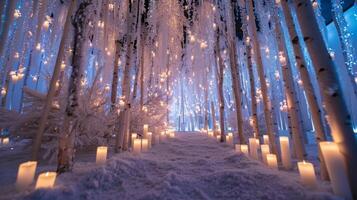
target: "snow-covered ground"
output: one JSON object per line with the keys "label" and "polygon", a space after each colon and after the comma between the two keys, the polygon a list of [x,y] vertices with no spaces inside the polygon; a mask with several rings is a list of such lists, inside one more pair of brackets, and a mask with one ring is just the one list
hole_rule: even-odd
{"label": "snow-covered ground", "polygon": [[152,148],[149,152],[135,155],[129,152],[116,155],[111,154],[106,166],[97,166],[88,158],[76,163],[74,172],[64,174],[58,177],[55,188],[50,190],[27,191],[16,195],[13,189],[0,190],[4,195],[0,197],[6,199],[64,199],[68,200],[73,199],[279,199],[338,199],[331,192],[329,185],[325,182],[319,182],[319,189],[311,190],[301,185],[297,171],[286,171],[270,169],[260,162],[234,152],[233,148],[209,138],[202,134],[184,133],[178,133],[174,139],[169,139],[165,142]]}

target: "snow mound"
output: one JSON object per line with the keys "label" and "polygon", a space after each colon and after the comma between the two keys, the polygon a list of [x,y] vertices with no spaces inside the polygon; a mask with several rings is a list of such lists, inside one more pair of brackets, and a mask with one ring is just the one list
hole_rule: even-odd
{"label": "snow mound", "polygon": [[318,190],[312,191],[303,187],[299,182],[299,178],[297,172],[287,172],[270,169],[259,162],[236,153],[229,147],[199,134],[181,133],[178,137],[156,146],[149,152],[138,155],[134,155],[128,152],[116,155],[109,160],[105,166],[96,167],[94,163],[78,163],[74,172],[59,176],[54,190],[38,190],[26,195],[23,199],[47,199],[51,200],[62,199],[152,199],[228,199],[262,199],[266,200],[281,199],[301,200],[314,199],[338,199],[329,192],[330,188],[322,185]]}

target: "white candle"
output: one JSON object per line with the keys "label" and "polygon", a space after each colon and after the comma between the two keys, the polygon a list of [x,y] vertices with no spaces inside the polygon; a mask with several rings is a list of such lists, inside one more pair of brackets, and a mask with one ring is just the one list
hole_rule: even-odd
{"label": "white candle", "polygon": [[10,138],[6,137],[2,139],[2,143],[5,145],[9,144],[9,139]]}
{"label": "white candle", "polygon": [[290,169],[292,166],[291,161],[291,157],[289,143],[289,138],[285,136],[280,136],[279,141],[280,139],[280,143],[281,155],[282,163],[285,169]]}
{"label": "white candle", "polygon": [[35,161],[27,161],[29,162],[25,162],[19,165],[17,177],[16,183],[16,187],[21,190],[24,189],[30,185],[33,181],[37,165],[37,162]]}
{"label": "white candle", "polygon": [[213,131],[209,131],[208,134],[209,137],[213,137],[214,135]]}
{"label": "white candle", "polygon": [[319,142],[321,150],[327,169],[331,181],[333,192],[337,195],[343,197],[346,199],[352,199],[352,195],[349,184],[348,179],[348,177],[345,169],[346,169],[342,155],[337,144],[333,142]]}
{"label": "white candle", "polygon": [[133,151],[135,154],[139,154],[141,151],[141,139],[134,139],[133,146]]}
{"label": "white candle", "polygon": [[160,142],[162,142],[166,140],[166,135],[165,131],[161,131],[160,136]]}
{"label": "white candle", "polygon": [[57,175],[56,172],[44,172],[46,173],[41,173],[38,178],[36,184],[35,189],[46,188],[53,188],[54,184],[55,184],[56,176]]}
{"label": "white candle", "polygon": [[301,182],[305,185],[309,187],[314,188],[316,187],[316,177],[314,169],[313,164],[308,162],[302,161],[304,162],[299,162],[297,163],[300,176]]}
{"label": "white candle", "polygon": [[148,129],[148,125],[146,124],[144,124],[143,127],[143,137],[146,138],[147,138]]}
{"label": "white candle", "polygon": [[97,146],[96,159],[96,164],[100,165],[105,164],[107,157],[107,153],[108,147],[106,146],[99,146],[98,148]]}
{"label": "white candle", "polygon": [[148,148],[151,148],[152,144],[152,132],[148,132],[147,134],[148,144]]}
{"label": "white candle", "polygon": [[173,131],[171,131],[169,135],[170,138],[175,138],[175,132]]}
{"label": "white candle", "polygon": [[262,159],[265,164],[269,164],[267,162],[267,154],[270,154],[270,149],[268,144],[262,144],[261,147]]}
{"label": "white candle", "polygon": [[277,169],[278,168],[277,159],[276,155],[274,154],[267,154],[267,162],[269,167]]}
{"label": "white candle", "polygon": [[258,159],[257,147],[257,143],[255,138],[249,138],[249,146],[250,156],[255,159]]}
{"label": "white candle", "polygon": [[228,133],[226,136],[226,143],[231,146],[232,144],[233,146],[233,133]]}
{"label": "white candle", "polygon": [[239,144],[235,144],[235,152],[240,153],[241,151],[241,145]]}
{"label": "white candle", "polygon": [[217,135],[216,138],[219,143],[221,139],[221,135]]}
{"label": "white candle", "polygon": [[244,144],[242,144],[241,147],[241,152],[245,154],[247,157],[249,154],[248,145]]}
{"label": "white candle", "polygon": [[268,144],[269,146],[269,136],[267,135],[263,135],[263,138],[264,144]]}
{"label": "white candle", "polygon": [[141,151],[143,152],[147,152],[148,150],[148,139],[142,139],[141,142]]}
{"label": "white candle", "polygon": [[132,149],[134,145],[134,141],[137,137],[137,133],[131,133],[131,145]]}

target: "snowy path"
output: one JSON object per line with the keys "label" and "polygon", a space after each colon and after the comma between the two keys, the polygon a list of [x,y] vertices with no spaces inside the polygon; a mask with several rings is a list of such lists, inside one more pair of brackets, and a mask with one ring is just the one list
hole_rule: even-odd
{"label": "snowy path", "polygon": [[37,191],[28,195],[28,199],[116,199],[298,199],[333,199],[334,197],[327,192],[321,192],[329,187],[325,187],[317,192],[309,191],[299,184],[297,173],[273,170],[269,169],[259,162],[237,154],[230,148],[200,134],[180,133],[175,139],[171,139],[166,142],[154,147],[150,152],[135,156],[130,153],[125,153],[112,157],[104,167],[95,167],[93,163],[77,163],[75,172],[60,176],[56,184],[56,189],[48,191]]}

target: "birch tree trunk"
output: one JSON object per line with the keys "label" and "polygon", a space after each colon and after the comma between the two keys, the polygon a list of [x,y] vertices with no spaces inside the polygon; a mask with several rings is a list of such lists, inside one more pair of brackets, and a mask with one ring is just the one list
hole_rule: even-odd
{"label": "birch tree trunk", "polygon": [[10,0],[8,1],[8,5],[6,8],[5,17],[5,21],[2,32],[1,31],[0,42],[0,57],[2,57],[4,52],[5,47],[9,32],[10,28],[13,23],[14,17],[14,12],[16,8],[16,5],[18,0]]}
{"label": "birch tree trunk", "polygon": [[306,159],[306,154],[305,147],[303,141],[303,133],[301,124],[299,122],[301,121],[299,117],[299,103],[298,99],[294,85],[290,59],[287,55],[287,51],[284,38],[282,36],[283,34],[281,25],[277,15],[278,10],[276,9],[274,14],[275,30],[276,37],[278,45],[279,54],[278,56],[282,69],[285,92],[287,100],[288,110],[288,118],[290,121],[290,129],[292,133],[292,137],[295,151],[297,158],[301,161]]}
{"label": "birch tree trunk", "polygon": [[38,130],[37,130],[32,152],[32,159],[37,161],[38,157],[38,153],[40,149],[43,133],[44,132],[50,110],[52,106],[52,102],[57,90],[56,84],[59,78],[59,76],[61,72],[61,66],[63,58],[65,57],[66,49],[65,47],[68,39],[68,32],[70,32],[71,26],[71,18],[73,10],[76,5],[76,0],[71,0],[68,6],[69,6],[65,23],[62,36],[54,69],[49,87],[45,104],[43,108],[41,118],[40,118]]}
{"label": "birch tree trunk", "polygon": [[277,149],[275,139],[275,134],[274,134],[272,125],[271,106],[270,99],[269,99],[267,86],[264,71],[263,64],[261,56],[260,45],[258,40],[258,36],[256,26],[254,12],[253,5],[253,1],[255,0],[247,0],[248,7],[249,11],[249,22],[252,32],[252,36],[254,47],[254,53],[256,57],[256,61],[258,69],[258,73],[260,81],[262,95],[263,97],[264,111],[264,115],[267,131],[268,136],[269,134],[269,140],[271,148],[273,153],[277,155]]}
{"label": "birch tree trunk", "polygon": [[117,40],[115,42],[116,45],[114,46],[116,47],[115,54],[113,70],[112,86],[111,89],[111,110],[113,111],[115,108],[116,100],[117,96],[118,84],[118,76],[120,53],[120,42],[121,41]]}
{"label": "birch tree trunk", "polygon": [[[305,91],[306,96],[309,106],[313,124],[315,129],[317,144],[322,141],[326,140],[325,130],[322,116],[322,111],[316,97],[310,75],[308,71],[306,62],[304,58],[303,49],[300,45],[299,38],[297,34],[297,31],[294,24],[292,15],[287,2],[285,1],[281,1],[282,9],[284,13],[285,19],[292,44],[296,62],[297,62],[297,67],[303,84],[302,85]],[[321,170],[321,177],[325,180],[329,179],[328,178],[327,170],[322,156],[320,148],[319,148],[319,159],[321,163],[320,172]]]}
{"label": "birch tree trunk", "polygon": [[130,74],[131,70],[131,64],[133,51],[134,41],[131,35],[132,35],[135,29],[135,24],[138,6],[141,0],[134,0],[133,2],[129,1],[129,7],[127,21],[127,40],[126,57],[124,73],[122,89],[122,93],[125,106],[119,117],[120,121],[119,128],[116,138],[115,151],[119,152],[122,150],[126,150],[127,143],[126,139],[126,135],[128,131],[130,121],[130,117],[126,116],[130,114],[131,105],[130,96],[131,98],[130,91],[130,86],[131,78]]}
{"label": "birch tree trunk", "polygon": [[[220,32],[218,28],[216,32],[215,52],[216,63],[215,67],[217,68],[218,66],[219,70],[215,70],[218,72],[216,73],[218,80],[218,99],[219,103],[220,123],[220,128],[221,132],[220,133],[221,137],[220,141],[223,142],[225,141],[225,136],[224,131],[225,133],[224,118],[224,109],[225,105],[223,91],[224,68],[224,65],[222,57],[220,51]],[[217,62],[218,60],[218,64],[217,66]]]}
{"label": "birch tree trunk", "polygon": [[73,51],[72,64],[72,70],[69,83],[67,102],[64,119],[63,126],[59,140],[58,161],[57,172],[60,173],[71,171],[73,169],[75,149],[76,129],[76,125],[75,121],[78,116],[78,111],[79,103],[78,101],[80,93],[80,84],[82,79],[83,73],[83,65],[81,62],[83,55],[83,51],[85,35],[85,28],[87,21],[86,22],[87,7],[92,3],[91,0],[83,0],[80,4],[77,10],[73,19],[74,33]]}
{"label": "birch tree trunk", "polygon": [[212,122],[212,126],[214,133],[217,129],[216,121],[215,117],[216,119],[215,114],[215,110],[214,103],[212,100],[211,105],[211,112]]}
{"label": "birch tree trunk", "polygon": [[314,69],[318,78],[318,82],[327,114],[327,119],[330,125],[332,131],[331,132],[334,140],[339,146],[340,151],[344,156],[349,177],[351,190],[354,198],[357,198],[357,190],[353,189],[357,187],[357,158],[356,154],[357,150],[357,144],[355,135],[352,128],[351,119],[341,92],[341,88],[338,79],[336,68],[329,54],[324,42],[316,20],[310,0],[295,0],[294,3],[298,19],[305,42],[313,63]]}

